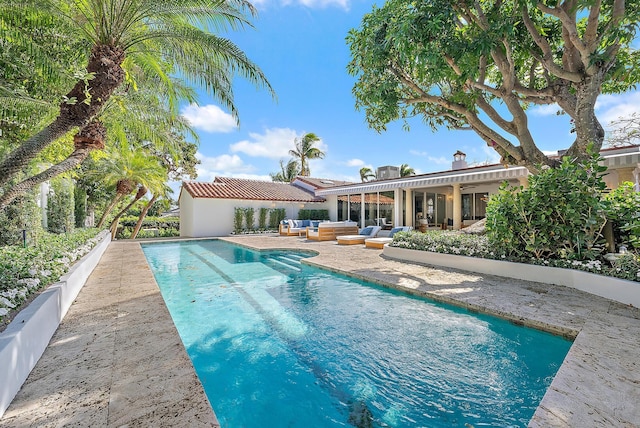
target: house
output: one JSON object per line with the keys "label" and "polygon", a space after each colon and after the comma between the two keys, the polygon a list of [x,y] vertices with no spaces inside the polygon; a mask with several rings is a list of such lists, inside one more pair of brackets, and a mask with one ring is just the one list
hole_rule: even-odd
{"label": "house", "polygon": [[[317,190],[315,194],[328,199],[332,196],[337,196],[337,220],[358,219],[361,226],[368,225],[377,218],[384,217],[394,226],[412,226],[421,230],[432,228],[447,228],[458,229],[471,224],[485,217],[487,202],[490,195],[497,192],[501,184],[505,181],[512,185],[527,186],[529,171],[524,167],[505,167],[500,164],[468,167],[465,153],[458,151],[454,154],[451,170],[413,176],[346,185]],[[632,181],[639,189],[640,161],[640,146],[602,149],[603,164],[609,169],[604,179],[609,189],[615,188],[624,181]],[[392,200],[393,209],[390,214],[388,207]]]}
{"label": "house", "polygon": [[[490,195],[497,192],[501,184],[505,181],[512,185],[527,186],[529,171],[524,167],[505,167],[500,164],[476,166],[469,167],[466,162],[466,155],[459,151],[454,154],[451,170],[405,177],[397,177],[361,183],[352,183],[305,177],[298,177],[290,184],[226,178],[219,177],[212,183],[185,182],[180,194],[181,236],[220,236],[229,234],[233,229],[233,207],[284,207],[288,218],[296,218],[300,208],[319,209],[328,209],[331,221],[355,220],[362,227],[373,224],[389,227],[411,226],[421,230],[432,228],[445,228],[460,229],[485,217],[487,202]],[[611,190],[624,181],[632,181],[640,190],[640,146],[602,149],[603,164],[609,168],[604,180]]]}
{"label": "house", "polygon": [[222,177],[217,177],[212,183],[184,181],[179,195],[180,237],[227,236],[235,229],[233,223],[235,208],[253,208],[257,211],[261,208],[284,208],[287,218],[298,218],[299,209],[328,209],[330,217],[334,218],[336,213],[331,202],[335,197],[331,196],[327,198],[315,195],[316,191],[333,186],[349,184],[345,182],[305,177],[298,177],[291,183],[272,182]]}

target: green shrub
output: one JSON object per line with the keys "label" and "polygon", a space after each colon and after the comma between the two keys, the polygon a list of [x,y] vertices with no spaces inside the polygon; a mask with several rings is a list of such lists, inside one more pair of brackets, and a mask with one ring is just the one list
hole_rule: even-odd
{"label": "green shrub", "polygon": [[583,162],[576,162],[565,156],[557,168],[544,169],[538,174],[530,177],[529,188],[502,186],[497,194],[490,198],[487,208],[487,235],[492,246],[503,249],[508,256],[519,258],[584,260],[593,260],[604,250],[604,244],[601,232],[606,221],[606,205],[602,196],[606,186],[602,178],[606,168],[598,164],[599,158],[596,154]]}
{"label": "green shrub", "polygon": [[249,207],[244,209],[245,219],[246,229],[250,231],[254,229],[255,221],[255,211],[253,207]]}
{"label": "green shrub", "polygon": [[234,227],[234,233],[237,234],[241,233],[243,229],[244,212],[245,212],[244,208],[243,208],[238,207],[234,208],[234,219],[233,223]]}
{"label": "green shrub", "polygon": [[279,227],[279,223],[286,217],[286,212],[284,208],[272,208],[269,212],[269,228],[276,231]]}
{"label": "green shrub", "polygon": [[[159,236],[164,237],[172,237],[179,236],[180,221],[179,217],[153,217],[147,216],[144,219],[140,230],[136,238],[150,238]],[[117,239],[128,239],[131,235],[134,228],[138,221],[138,217],[132,216],[122,217],[120,222],[121,228],[117,235]],[[157,229],[157,233],[151,230],[147,231],[144,229]]]}
{"label": "green shrub", "polygon": [[326,209],[301,209],[298,213],[298,219],[303,220],[329,220],[329,211]]}
{"label": "green shrub", "polygon": [[607,217],[612,222],[615,241],[619,244],[625,244],[630,249],[640,250],[640,192],[635,191],[633,183],[626,182],[621,184],[618,188],[610,192],[605,198],[607,205]]}
{"label": "green shrub", "polygon": [[267,221],[268,209],[263,207],[259,209],[258,222],[258,228],[261,230],[265,230],[267,225]]}

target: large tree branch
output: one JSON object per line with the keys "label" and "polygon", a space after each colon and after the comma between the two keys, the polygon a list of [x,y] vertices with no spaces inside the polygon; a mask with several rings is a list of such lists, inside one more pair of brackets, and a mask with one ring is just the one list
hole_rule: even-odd
{"label": "large tree branch", "polygon": [[548,71],[554,75],[563,79],[578,83],[582,78],[579,73],[569,72],[558,66],[553,60],[553,54],[551,47],[547,41],[537,30],[534,23],[529,16],[528,10],[523,5],[522,12],[522,17],[526,28],[536,44],[542,51],[542,57],[538,57],[539,60]]}
{"label": "large tree branch", "polygon": [[588,50],[592,52],[596,50],[599,43],[598,30],[599,17],[600,15],[601,0],[595,0],[593,5],[592,5],[588,15],[587,24],[583,38],[586,46]]}
{"label": "large tree branch", "polygon": [[559,19],[562,24],[563,30],[567,31],[568,40],[573,47],[578,51],[585,70],[589,67],[591,52],[588,47],[579,36],[576,24],[576,19],[573,7],[567,6],[572,12],[574,16],[569,16],[564,7],[556,8],[547,6],[541,2],[537,2],[538,9],[545,13],[547,13]]}

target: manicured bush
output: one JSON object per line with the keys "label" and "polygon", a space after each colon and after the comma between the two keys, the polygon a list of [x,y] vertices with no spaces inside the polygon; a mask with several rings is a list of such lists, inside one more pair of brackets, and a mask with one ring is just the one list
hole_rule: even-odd
{"label": "manicured bush", "polygon": [[258,220],[258,228],[261,230],[266,230],[267,222],[267,218],[269,210],[263,207],[259,209]]}
{"label": "manicured bush", "polygon": [[279,226],[279,224],[286,216],[286,212],[284,208],[272,208],[269,212],[269,228],[273,230],[277,230]]}
{"label": "manicured bush", "polygon": [[245,212],[244,208],[243,208],[238,207],[234,208],[234,219],[233,223],[234,227],[234,233],[237,234],[241,233],[243,229],[244,212]]}
{"label": "manicured bush", "polygon": [[326,209],[301,209],[298,213],[298,219],[303,220],[328,220],[330,219],[329,215],[329,211]]}
{"label": "manicured bush", "polygon": [[487,207],[487,235],[492,246],[504,250],[508,256],[518,258],[583,260],[595,260],[604,250],[602,230],[606,221],[606,204],[603,199],[603,192],[607,188],[602,178],[606,169],[598,164],[599,158],[596,154],[589,159],[579,163],[565,156],[557,168],[543,169],[539,174],[529,177],[529,188],[502,186],[498,194],[491,197]]}
{"label": "manicured bush", "polygon": [[412,231],[408,232],[398,232],[394,236],[391,246],[415,250],[484,258],[532,264],[551,267],[565,268],[585,271],[640,282],[640,258],[635,254],[630,253],[617,259],[612,266],[607,262],[600,260],[573,260],[563,259],[517,258],[506,254],[498,248],[492,245],[486,235],[475,235],[462,233],[458,231],[429,231],[425,233]]}
{"label": "manicured bush", "polygon": [[244,212],[245,218],[245,229],[249,231],[254,230],[255,226],[255,211],[253,207],[247,207],[249,208],[245,208]]}
{"label": "manicured bush", "polygon": [[[179,217],[156,217],[146,216],[143,221],[142,226],[136,238],[168,237],[175,237],[180,236],[179,229],[180,225],[180,221]],[[121,228],[116,237],[119,239],[128,239],[131,235],[134,228],[139,218],[135,216],[122,217],[120,222]],[[155,229],[158,231],[149,230],[147,229]]]}

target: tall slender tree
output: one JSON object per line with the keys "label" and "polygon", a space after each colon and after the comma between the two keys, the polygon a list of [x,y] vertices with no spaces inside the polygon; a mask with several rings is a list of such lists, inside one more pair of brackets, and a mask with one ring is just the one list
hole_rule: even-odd
{"label": "tall slender tree", "polygon": [[[65,97],[54,120],[3,158],[0,164],[0,186],[6,184],[47,146],[76,127],[83,128],[99,113],[116,89],[128,79],[126,68],[135,64],[157,73],[160,78],[168,79],[171,74],[179,74],[187,81],[201,86],[225,106],[237,120],[238,114],[233,98],[232,81],[236,74],[246,78],[259,87],[263,87],[274,93],[261,70],[232,42],[210,32],[210,28],[236,30],[250,25],[248,18],[254,16],[257,10],[246,0],[89,0],[73,2],[62,0],[24,0],[20,2],[8,2],[12,8],[37,8],[69,23],[69,28],[75,28],[77,37],[84,40],[90,48],[86,70]],[[165,62],[171,66],[169,70],[162,66]]]}
{"label": "tall slender tree", "polygon": [[280,165],[281,171],[274,173],[270,173],[272,181],[277,182],[282,182],[289,183],[293,181],[300,173],[300,166],[299,162],[295,159],[290,159],[285,166],[284,160],[280,160]]}
{"label": "tall slender tree", "polygon": [[316,147],[313,146],[321,140],[315,133],[307,133],[300,138],[296,138],[294,143],[295,148],[289,151],[289,154],[299,161],[300,165],[300,176],[310,176],[309,160],[324,158],[325,153]]}

